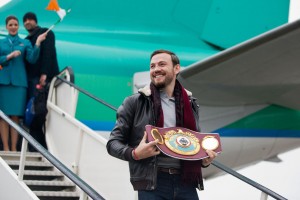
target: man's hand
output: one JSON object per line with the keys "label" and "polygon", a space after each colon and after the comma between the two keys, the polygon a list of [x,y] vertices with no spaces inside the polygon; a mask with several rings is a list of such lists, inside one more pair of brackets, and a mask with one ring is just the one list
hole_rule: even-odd
{"label": "man's hand", "polygon": [[209,157],[203,159],[202,162],[202,166],[205,167],[209,165],[210,165],[214,158],[215,159],[217,157],[217,153],[211,150],[206,150],[206,154],[207,153]]}
{"label": "man's hand", "polygon": [[46,32],[38,36],[37,40],[36,41],[36,46],[38,46],[39,47],[42,41],[43,42],[45,40],[48,32],[46,30]]}
{"label": "man's hand", "polygon": [[160,154],[160,152],[157,148],[156,145],[158,144],[158,140],[152,141],[148,143],[146,143],[147,133],[145,132],[143,137],[140,143],[135,149],[133,153],[135,153],[134,158],[142,159],[154,156]]}

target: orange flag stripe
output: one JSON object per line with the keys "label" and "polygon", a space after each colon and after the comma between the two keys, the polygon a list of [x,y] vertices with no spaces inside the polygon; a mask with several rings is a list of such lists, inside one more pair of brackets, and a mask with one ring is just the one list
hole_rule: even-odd
{"label": "orange flag stripe", "polygon": [[58,11],[60,9],[58,4],[57,0],[50,0],[50,1],[47,7],[45,8],[48,10],[53,10]]}

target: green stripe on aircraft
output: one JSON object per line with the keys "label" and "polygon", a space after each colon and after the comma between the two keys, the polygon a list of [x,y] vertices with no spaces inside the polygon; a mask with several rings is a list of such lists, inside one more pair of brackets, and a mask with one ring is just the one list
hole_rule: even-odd
{"label": "green stripe on aircraft", "polygon": [[264,130],[262,129],[268,130],[266,129],[279,130],[300,130],[300,111],[295,110],[282,107],[280,106],[272,105],[265,108],[239,120],[229,125],[224,127],[224,128],[233,129],[259,129]]}

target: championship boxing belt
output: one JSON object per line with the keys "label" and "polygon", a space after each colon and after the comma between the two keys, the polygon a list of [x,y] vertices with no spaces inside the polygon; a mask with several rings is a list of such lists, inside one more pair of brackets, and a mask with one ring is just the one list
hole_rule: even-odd
{"label": "championship boxing belt", "polygon": [[158,141],[157,147],[160,151],[169,156],[177,159],[188,160],[199,160],[208,157],[206,150],[212,150],[217,153],[220,153],[222,150],[221,146],[220,137],[218,133],[201,133],[190,130],[186,128],[181,127],[161,128],[150,125],[146,125],[147,138],[149,142],[157,139]]}

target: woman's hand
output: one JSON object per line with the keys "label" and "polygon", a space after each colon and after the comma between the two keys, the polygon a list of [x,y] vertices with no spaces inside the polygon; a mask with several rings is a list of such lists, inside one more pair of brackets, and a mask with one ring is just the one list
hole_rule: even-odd
{"label": "woman's hand", "polygon": [[17,50],[14,51],[7,55],[7,60],[10,60],[21,55],[21,51]]}
{"label": "woman's hand", "polygon": [[40,78],[39,82],[41,86],[45,86],[46,84],[47,75],[46,74],[42,74],[40,77]]}

